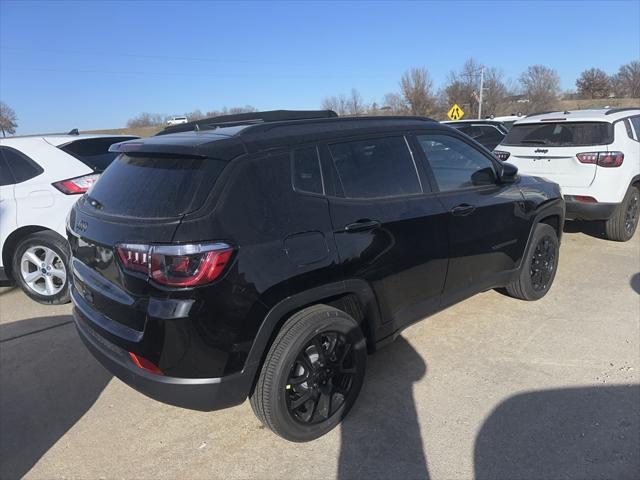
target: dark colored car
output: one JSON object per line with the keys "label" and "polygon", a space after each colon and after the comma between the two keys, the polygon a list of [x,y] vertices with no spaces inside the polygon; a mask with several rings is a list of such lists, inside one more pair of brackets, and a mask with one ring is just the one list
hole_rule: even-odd
{"label": "dark colored car", "polygon": [[488,149],[492,150],[502,142],[509,130],[500,121],[488,120],[459,120],[450,122],[443,122],[469,136]]}
{"label": "dark colored car", "polygon": [[157,400],[191,409],[212,410],[238,405],[248,398],[259,419],[276,433],[291,441],[307,441],[322,435],[339,423],[357,398],[363,379],[367,354],[392,340],[408,325],[486,289],[503,288],[512,296],[532,301],[544,296],[551,286],[557,266],[559,241],[564,221],[564,204],[557,185],[539,178],[518,176],[516,167],[501,162],[457,130],[428,119],[412,117],[334,118],[333,112],[291,112],[281,111],[222,117],[169,128],[173,133],[121,144],[113,148],[121,153],[91,190],[72,209],[68,226],[72,252],[74,318],[82,340],[105,367],[132,387]]}

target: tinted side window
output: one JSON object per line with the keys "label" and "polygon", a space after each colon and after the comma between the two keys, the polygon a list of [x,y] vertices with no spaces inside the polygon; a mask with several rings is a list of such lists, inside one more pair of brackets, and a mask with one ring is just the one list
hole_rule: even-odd
{"label": "tinted side window", "polygon": [[480,139],[481,140],[489,143],[493,142],[498,143],[504,138],[504,135],[500,133],[498,129],[491,126],[483,126],[479,128],[481,132]]}
{"label": "tinted side window", "polygon": [[454,190],[478,186],[495,184],[496,178],[494,167],[492,162],[478,150],[458,139],[450,136],[433,134],[416,136],[425,154],[433,172],[440,191]]}
{"label": "tinted side window", "polygon": [[296,191],[322,194],[324,193],[323,182],[320,165],[320,160],[316,146],[296,150],[292,152],[293,180],[293,186]]}
{"label": "tinted side window", "polygon": [[338,176],[338,181],[346,198],[372,198],[398,196],[423,193],[421,187],[416,168],[404,137],[388,137],[333,144],[329,148]]}
{"label": "tinted side window", "polygon": [[15,183],[12,173],[10,172],[2,154],[0,152],[0,186],[11,185]]}
{"label": "tinted side window", "polygon": [[635,139],[640,141],[640,116],[634,116],[636,117],[631,117],[630,120],[632,124],[635,131],[636,137]]}
{"label": "tinted side window", "polygon": [[40,174],[44,171],[40,166],[31,159],[17,150],[7,147],[0,147],[2,154],[12,173],[16,183],[20,183],[30,179]]}

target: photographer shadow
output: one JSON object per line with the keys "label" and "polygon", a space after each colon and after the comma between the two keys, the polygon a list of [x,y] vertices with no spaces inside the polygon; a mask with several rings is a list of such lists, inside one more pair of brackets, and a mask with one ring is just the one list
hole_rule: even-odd
{"label": "photographer shadow", "polygon": [[357,402],[341,426],[341,446],[337,478],[343,480],[364,478],[371,479],[381,478],[425,479],[429,478],[427,463],[420,431],[412,385],[426,375],[427,367],[422,358],[404,338],[398,337],[394,342],[376,354],[368,357],[367,375]]}
{"label": "photographer shadow", "polygon": [[55,443],[89,410],[112,377],[89,353],[80,340],[70,316],[54,316],[21,320],[0,326],[0,479],[21,479]]}
{"label": "photographer shadow", "polygon": [[516,395],[501,403],[486,420],[477,436],[475,444],[475,476],[476,480],[503,479],[578,479],[585,478],[638,479],[640,472],[640,385],[623,385],[546,390]]}

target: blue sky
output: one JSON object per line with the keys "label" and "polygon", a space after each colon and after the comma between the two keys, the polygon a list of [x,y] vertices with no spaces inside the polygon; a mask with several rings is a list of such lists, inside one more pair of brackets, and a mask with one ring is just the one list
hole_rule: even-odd
{"label": "blue sky", "polygon": [[168,114],[250,104],[261,109],[288,108],[295,109],[318,108],[323,97],[348,92],[355,86],[367,101],[381,98],[387,92],[397,91],[400,75],[410,66],[426,66],[439,88],[452,69],[457,69],[471,56],[487,66],[500,68],[513,81],[528,65],[543,64],[559,71],[564,89],[572,89],[581,70],[596,66],[612,74],[623,64],[640,58],[640,1],[535,1],[349,2],[257,2],[126,2],[122,1],[38,2],[0,0],[0,98],[17,111],[20,133],[62,131],[77,127],[83,129],[123,127],[128,119],[144,111]]}

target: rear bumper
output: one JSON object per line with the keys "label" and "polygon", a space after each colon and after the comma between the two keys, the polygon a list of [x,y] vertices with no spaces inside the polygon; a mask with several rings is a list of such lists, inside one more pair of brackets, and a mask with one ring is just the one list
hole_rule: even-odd
{"label": "rear bumper", "polygon": [[566,213],[566,218],[570,219],[593,220],[608,220],[614,213],[618,205],[617,203],[590,203],[574,201],[565,197]]}
{"label": "rear bumper", "polygon": [[[149,397],[164,403],[184,408],[203,411],[217,410],[234,406],[243,403],[249,395],[253,380],[253,372],[244,371],[234,374],[217,378],[179,378],[152,374],[141,369],[134,364],[127,351],[110,342],[94,330],[89,324],[90,320],[83,314],[76,304],[73,311],[74,318],[77,329],[82,340],[91,352],[107,370],[131,387]],[[72,299],[74,294],[72,287]]]}

